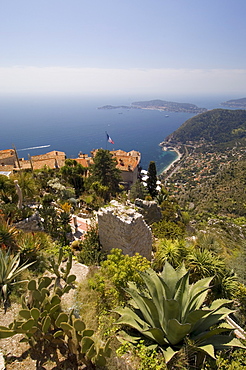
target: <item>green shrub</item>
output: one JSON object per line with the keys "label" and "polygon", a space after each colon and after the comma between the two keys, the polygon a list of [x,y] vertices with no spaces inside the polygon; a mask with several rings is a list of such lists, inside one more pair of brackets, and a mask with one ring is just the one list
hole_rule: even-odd
{"label": "green shrub", "polygon": [[122,250],[118,249],[112,249],[106,260],[101,263],[101,267],[99,271],[90,279],[89,283],[91,288],[96,290],[100,292],[103,299],[107,302],[106,306],[112,308],[124,301],[125,295],[124,288],[126,288],[129,281],[131,281],[137,284],[137,286],[141,286],[143,282],[139,274],[139,271],[144,271],[150,266],[150,262],[144,257],[137,253],[132,257],[123,254]]}
{"label": "green shrub", "polygon": [[185,226],[182,222],[178,221],[177,222],[171,221],[167,221],[164,219],[159,222],[153,223],[152,227],[152,231],[155,237],[165,239],[163,238],[171,239],[175,239],[183,237],[185,232]]}
{"label": "green shrub", "polygon": [[44,255],[44,240],[46,241],[48,239],[48,235],[44,233],[40,232],[35,233],[31,232],[23,232],[21,229],[17,237],[18,251],[19,249],[21,263],[27,260],[30,262],[36,262],[34,266],[30,269],[37,273],[38,272],[43,273],[46,267],[46,263]]}
{"label": "green shrub", "polygon": [[163,370],[167,369],[167,365],[165,363],[163,355],[155,349],[150,347],[146,346],[142,339],[138,344],[133,344],[125,342],[119,348],[116,352],[119,357],[127,355],[128,359],[130,357],[131,366],[135,369],[142,370]]}
{"label": "green shrub", "polygon": [[237,310],[238,310],[235,316],[236,316],[239,321],[244,328],[246,327],[246,286],[243,284],[239,283],[237,284],[237,288],[234,292],[234,294],[233,298],[234,298]]}
{"label": "green shrub", "polygon": [[102,251],[102,249],[99,238],[97,225],[92,225],[88,231],[85,235],[84,240],[77,243],[76,248],[81,250],[77,257],[79,262],[84,264],[87,265],[99,265],[101,261],[103,261],[106,257],[106,253]]}
{"label": "green shrub", "polygon": [[225,353],[221,353],[218,357],[216,361],[216,364],[219,370],[244,370],[246,367],[246,353],[244,349],[238,349],[234,350],[231,350]]}

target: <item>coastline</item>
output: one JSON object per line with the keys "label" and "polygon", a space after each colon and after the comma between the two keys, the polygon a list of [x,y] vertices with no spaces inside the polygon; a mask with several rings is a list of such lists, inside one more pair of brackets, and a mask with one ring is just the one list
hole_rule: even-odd
{"label": "coastline", "polygon": [[182,157],[182,155],[177,148],[173,148],[170,150],[168,151],[172,151],[176,152],[177,156],[177,158],[176,158],[166,167],[160,172],[159,176],[164,175],[176,162],[180,161],[180,160]]}

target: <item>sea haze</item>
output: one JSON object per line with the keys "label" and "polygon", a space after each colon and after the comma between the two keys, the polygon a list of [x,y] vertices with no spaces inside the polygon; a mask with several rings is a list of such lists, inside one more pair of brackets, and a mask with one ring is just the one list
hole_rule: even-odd
{"label": "sea haze", "polygon": [[[140,151],[142,155],[141,166],[147,170],[150,161],[155,161],[159,172],[169,165],[176,157],[175,152],[163,152],[158,144],[168,135],[174,131],[193,114],[185,113],[162,112],[152,110],[124,109],[102,110],[97,108],[104,105],[128,105],[137,100],[147,100],[142,97],[138,99],[134,98],[117,97],[51,96],[9,96],[0,98],[0,126],[1,130],[0,141],[0,149],[9,149],[14,144],[20,157],[27,158],[28,154],[33,155],[42,154],[52,150],[64,151],[68,158],[76,158],[79,152],[90,154],[91,149],[100,148],[114,150],[121,149],[126,151],[135,150]],[[218,107],[220,102],[225,101],[225,97],[207,98],[197,100],[188,97],[184,99],[173,98],[172,101],[193,103],[201,107],[212,108]],[[114,145],[106,142],[106,131],[114,141]],[[50,145],[44,148],[23,150],[21,149]],[[160,98],[164,100],[171,100],[167,98]]]}

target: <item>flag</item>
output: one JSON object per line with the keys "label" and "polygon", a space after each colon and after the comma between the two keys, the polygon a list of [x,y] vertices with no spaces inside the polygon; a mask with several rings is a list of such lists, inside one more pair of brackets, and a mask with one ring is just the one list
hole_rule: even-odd
{"label": "flag", "polygon": [[107,137],[107,141],[112,144],[114,144],[114,142],[108,134],[109,133],[106,133]]}

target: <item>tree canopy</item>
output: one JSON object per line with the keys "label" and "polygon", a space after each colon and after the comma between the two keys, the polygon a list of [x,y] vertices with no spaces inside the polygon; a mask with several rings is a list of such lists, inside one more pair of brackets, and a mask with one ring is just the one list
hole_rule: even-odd
{"label": "tree canopy", "polygon": [[110,195],[115,195],[119,190],[120,174],[120,170],[116,168],[117,162],[109,150],[99,149],[93,159],[94,163],[91,168],[91,183],[98,182],[104,187],[109,188],[105,194],[105,199],[109,199]]}
{"label": "tree canopy", "polygon": [[70,159],[66,159],[65,164],[61,169],[62,176],[73,186],[74,186],[76,195],[79,196],[84,190],[84,180],[83,176],[86,171],[86,169],[80,164],[75,160]]}

